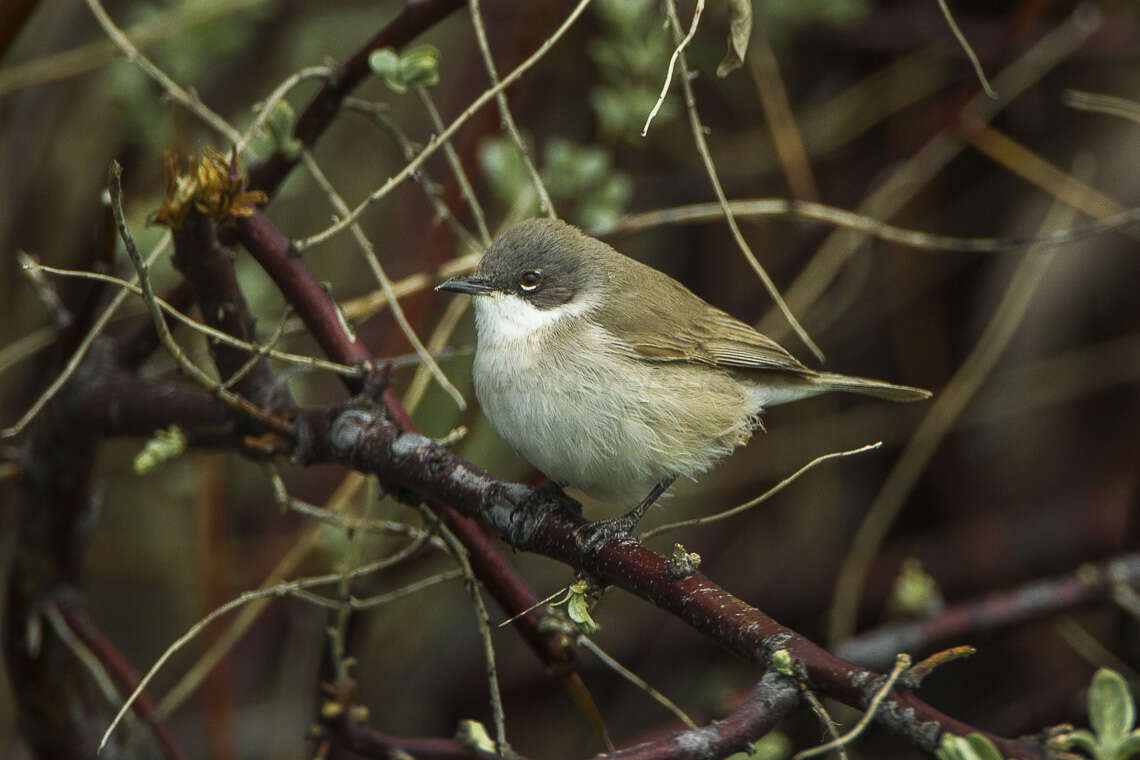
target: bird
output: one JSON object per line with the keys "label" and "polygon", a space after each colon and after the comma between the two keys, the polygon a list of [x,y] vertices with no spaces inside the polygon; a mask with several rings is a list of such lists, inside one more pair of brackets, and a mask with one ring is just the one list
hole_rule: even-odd
{"label": "bird", "polygon": [[485,416],[505,441],[558,486],[575,488],[604,503],[633,508],[621,516],[589,523],[585,542],[596,549],[613,537],[631,535],[645,512],[678,477],[695,479],[749,440],[766,408],[832,391],[852,392],[892,401],[918,401],[932,395],[925,389],[810,369],[770,338],[699,297],[675,279],[620,252],[562,220],[535,217],[498,233],[471,275],[452,278],[435,289],[472,295],[477,335],[473,371],[475,392]]}

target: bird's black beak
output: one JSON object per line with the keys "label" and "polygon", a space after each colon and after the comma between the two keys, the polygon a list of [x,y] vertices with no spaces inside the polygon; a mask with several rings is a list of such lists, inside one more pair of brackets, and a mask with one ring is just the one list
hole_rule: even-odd
{"label": "bird's black beak", "polygon": [[468,294],[473,296],[486,295],[496,291],[486,280],[473,276],[452,278],[435,287],[435,291],[448,291]]}

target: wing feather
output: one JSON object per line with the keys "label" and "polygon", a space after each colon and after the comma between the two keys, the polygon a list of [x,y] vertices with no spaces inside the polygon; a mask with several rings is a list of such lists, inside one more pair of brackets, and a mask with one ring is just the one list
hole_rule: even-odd
{"label": "wing feather", "polygon": [[[625,338],[615,349],[634,359],[651,362],[686,362],[726,368],[779,370],[808,375],[815,374],[773,340],[755,330],[751,326],[712,306],[673,279],[651,268],[638,265],[632,274],[642,281],[641,287],[631,289],[632,283],[612,282],[617,290],[598,310],[598,320],[605,325],[612,325],[615,334]],[[658,297],[650,299],[629,296],[638,292],[649,292]],[[645,288],[647,279],[653,280],[651,288]]]}

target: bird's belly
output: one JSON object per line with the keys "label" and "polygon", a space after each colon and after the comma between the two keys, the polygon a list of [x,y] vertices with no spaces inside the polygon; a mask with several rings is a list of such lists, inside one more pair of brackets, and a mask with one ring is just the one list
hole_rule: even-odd
{"label": "bird's belly", "polygon": [[582,490],[601,501],[631,506],[645,496],[654,485],[670,476],[693,476],[705,470],[744,439],[752,419],[743,399],[738,407],[708,417],[703,408],[691,416],[686,398],[702,391],[700,377],[680,384],[673,371],[608,355],[598,340],[582,335],[572,351],[551,352],[532,340],[526,347],[512,341],[479,341],[474,370],[476,393],[486,416],[506,441],[523,457],[557,482]]}

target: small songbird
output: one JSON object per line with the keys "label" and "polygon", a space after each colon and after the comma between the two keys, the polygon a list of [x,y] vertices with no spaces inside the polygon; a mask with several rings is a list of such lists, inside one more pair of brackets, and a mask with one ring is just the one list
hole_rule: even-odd
{"label": "small songbird", "polygon": [[833,391],[850,391],[893,401],[913,401],[930,397],[927,390],[809,369],[771,339],[708,303],[664,273],[629,258],[573,226],[558,220],[530,219],[498,234],[472,275],[451,279],[436,288],[473,295],[477,340],[474,364],[474,388],[485,415],[512,448],[561,486],[571,486],[607,503],[638,506],[619,519],[595,522],[591,545],[599,546],[612,535],[631,533],[644,513],[678,476],[694,478],[748,440],[764,408]]}

